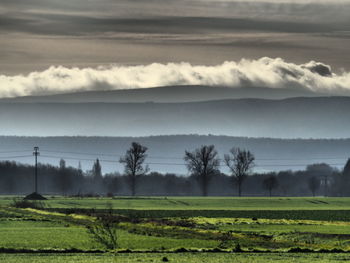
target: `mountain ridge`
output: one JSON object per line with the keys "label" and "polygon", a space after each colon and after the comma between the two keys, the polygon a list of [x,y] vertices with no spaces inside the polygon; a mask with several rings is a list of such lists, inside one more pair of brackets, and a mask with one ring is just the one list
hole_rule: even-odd
{"label": "mountain ridge", "polygon": [[53,135],[124,136],[128,135],[136,136],[180,134],[208,134],[253,137],[292,138],[345,138],[349,136],[350,124],[350,97],[302,97],[279,100],[253,99],[235,99],[211,101],[171,103],[51,103],[12,103],[6,102],[0,103],[0,111],[1,135]]}
{"label": "mountain ridge", "polygon": [[135,89],[107,90],[77,92],[35,96],[28,96],[9,98],[1,98],[0,102],[28,102],[32,103],[45,102],[68,102],[72,103],[89,102],[108,102],[115,103],[124,102],[128,103],[139,102],[163,102],[167,103],[174,102],[188,102],[213,100],[232,99],[250,98],[273,99],[280,99],[296,97],[333,96],[328,94],[313,92],[309,90],[293,88],[280,88],[249,87],[241,88],[223,87],[201,86],[197,85],[187,86],[173,86]]}

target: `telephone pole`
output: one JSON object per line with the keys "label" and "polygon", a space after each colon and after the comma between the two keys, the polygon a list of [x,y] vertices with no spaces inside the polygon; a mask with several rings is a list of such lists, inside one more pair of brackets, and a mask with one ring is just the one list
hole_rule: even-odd
{"label": "telephone pole", "polygon": [[39,151],[39,147],[35,146],[37,147],[34,147],[34,151],[33,154],[35,157],[35,193],[38,193],[38,179],[37,181],[38,177],[37,179],[38,175],[37,162],[37,156],[40,155]]}

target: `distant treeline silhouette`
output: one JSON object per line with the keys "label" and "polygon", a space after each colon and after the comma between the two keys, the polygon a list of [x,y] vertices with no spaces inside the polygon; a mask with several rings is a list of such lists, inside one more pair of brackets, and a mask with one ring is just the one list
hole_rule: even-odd
{"label": "distant treeline silhouette", "polygon": [[[279,196],[303,196],[318,195],[341,196],[350,196],[350,175],[333,169],[326,164],[315,164],[309,166],[306,170],[296,171],[283,171],[276,173],[255,173],[247,177],[242,188],[242,195],[257,196],[269,195],[270,190],[272,195]],[[76,195],[84,196],[127,195],[133,195],[130,190],[127,176],[119,173],[107,174],[103,176],[97,176],[91,171],[84,172],[76,168],[71,167],[67,167],[63,170],[57,167],[51,165],[39,164],[38,168],[39,178],[39,192],[45,194]],[[147,174],[140,176],[136,188],[137,195],[202,195],[202,192],[194,175],[187,177],[174,174],[163,174],[156,172],[151,172]],[[33,175],[34,167],[14,162],[0,162],[0,194],[27,194],[33,191],[34,185]],[[213,176],[208,185],[207,195],[223,196],[230,195],[234,196],[237,195],[237,186],[232,177],[222,173]],[[325,185],[326,179],[328,187]]]}
{"label": "distant treeline silhouette", "polygon": [[[126,167],[123,173],[116,172],[103,175],[100,160],[96,159],[91,170],[84,171],[80,168],[68,167],[62,158],[57,166],[39,163],[38,168],[39,179],[38,184],[38,192],[49,195],[86,196],[142,195],[160,195],[165,196],[188,195],[234,196],[238,195],[253,196],[313,196],[317,195],[328,196],[350,196],[350,158],[341,172],[325,163],[311,164],[305,170],[295,171],[285,171],[265,173],[255,173],[251,171],[254,166],[254,156],[251,152],[238,148],[234,148],[224,157],[224,165],[229,168],[230,174],[225,174],[220,171],[220,161],[213,145],[204,145],[192,151],[185,151],[184,159],[191,176],[184,176],[170,173],[164,174],[150,170],[144,163],[147,157],[147,148],[137,143],[132,143],[131,147],[119,161]],[[0,194],[27,194],[33,192],[34,186],[34,166],[4,160],[0,165]]]}

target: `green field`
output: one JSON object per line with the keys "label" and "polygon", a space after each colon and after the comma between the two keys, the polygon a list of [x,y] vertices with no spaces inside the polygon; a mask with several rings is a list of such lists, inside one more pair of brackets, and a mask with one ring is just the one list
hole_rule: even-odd
{"label": "green field", "polygon": [[[350,210],[350,198],[343,197],[341,198],[321,197],[317,198],[303,197],[274,197],[270,198],[266,197],[245,197],[241,198],[237,197],[152,197],[141,197],[135,198],[125,197],[103,198],[65,198],[52,196],[45,203],[52,208],[86,208],[105,209],[107,203],[112,205],[116,209],[162,210]],[[7,205],[12,202],[13,196],[8,196],[0,199],[0,205]]]}
{"label": "green field", "polygon": [[[0,248],[3,253],[0,257],[0,261],[7,262],[156,262],[165,257],[173,262],[203,262],[210,257],[210,262],[226,262],[234,259],[237,262],[269,262],[273,260],[280,262],[345,262],[350,260],[350,198],[232,198],[217,197],[203,198],[199,197],[115,198],[74,198],[52,197],[40,203],[40,209],[14,207],[13,198],[8,196],[0,198]],[[93,239],[87,230],[88,226],[96,224],[99,218],[108,215],[114,219],[118,246],[117,250],[109,250],[102,244]]]}

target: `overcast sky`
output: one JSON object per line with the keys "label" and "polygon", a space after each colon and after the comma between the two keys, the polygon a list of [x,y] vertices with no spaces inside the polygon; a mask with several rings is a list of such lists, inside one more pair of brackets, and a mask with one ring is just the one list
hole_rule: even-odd
{"label": "overcast sky", "polygon": [[218,0],[103,0],[0,0],[0,74],[12,75],[46,69],[52,65],[75,66],[82,67],[104,65],[112,63],[125,65],[146,64],[154,62],[184,62],[207,65],[219,64],[225,61],[237,61],[242,58],[257,59],[262,57],[281,58],[294,63],[305,63],[311,60],[319,61],[331,65],[334,70],[350,70],[350,0],[264,0],[237,1],[233,0],[222,1]]}

